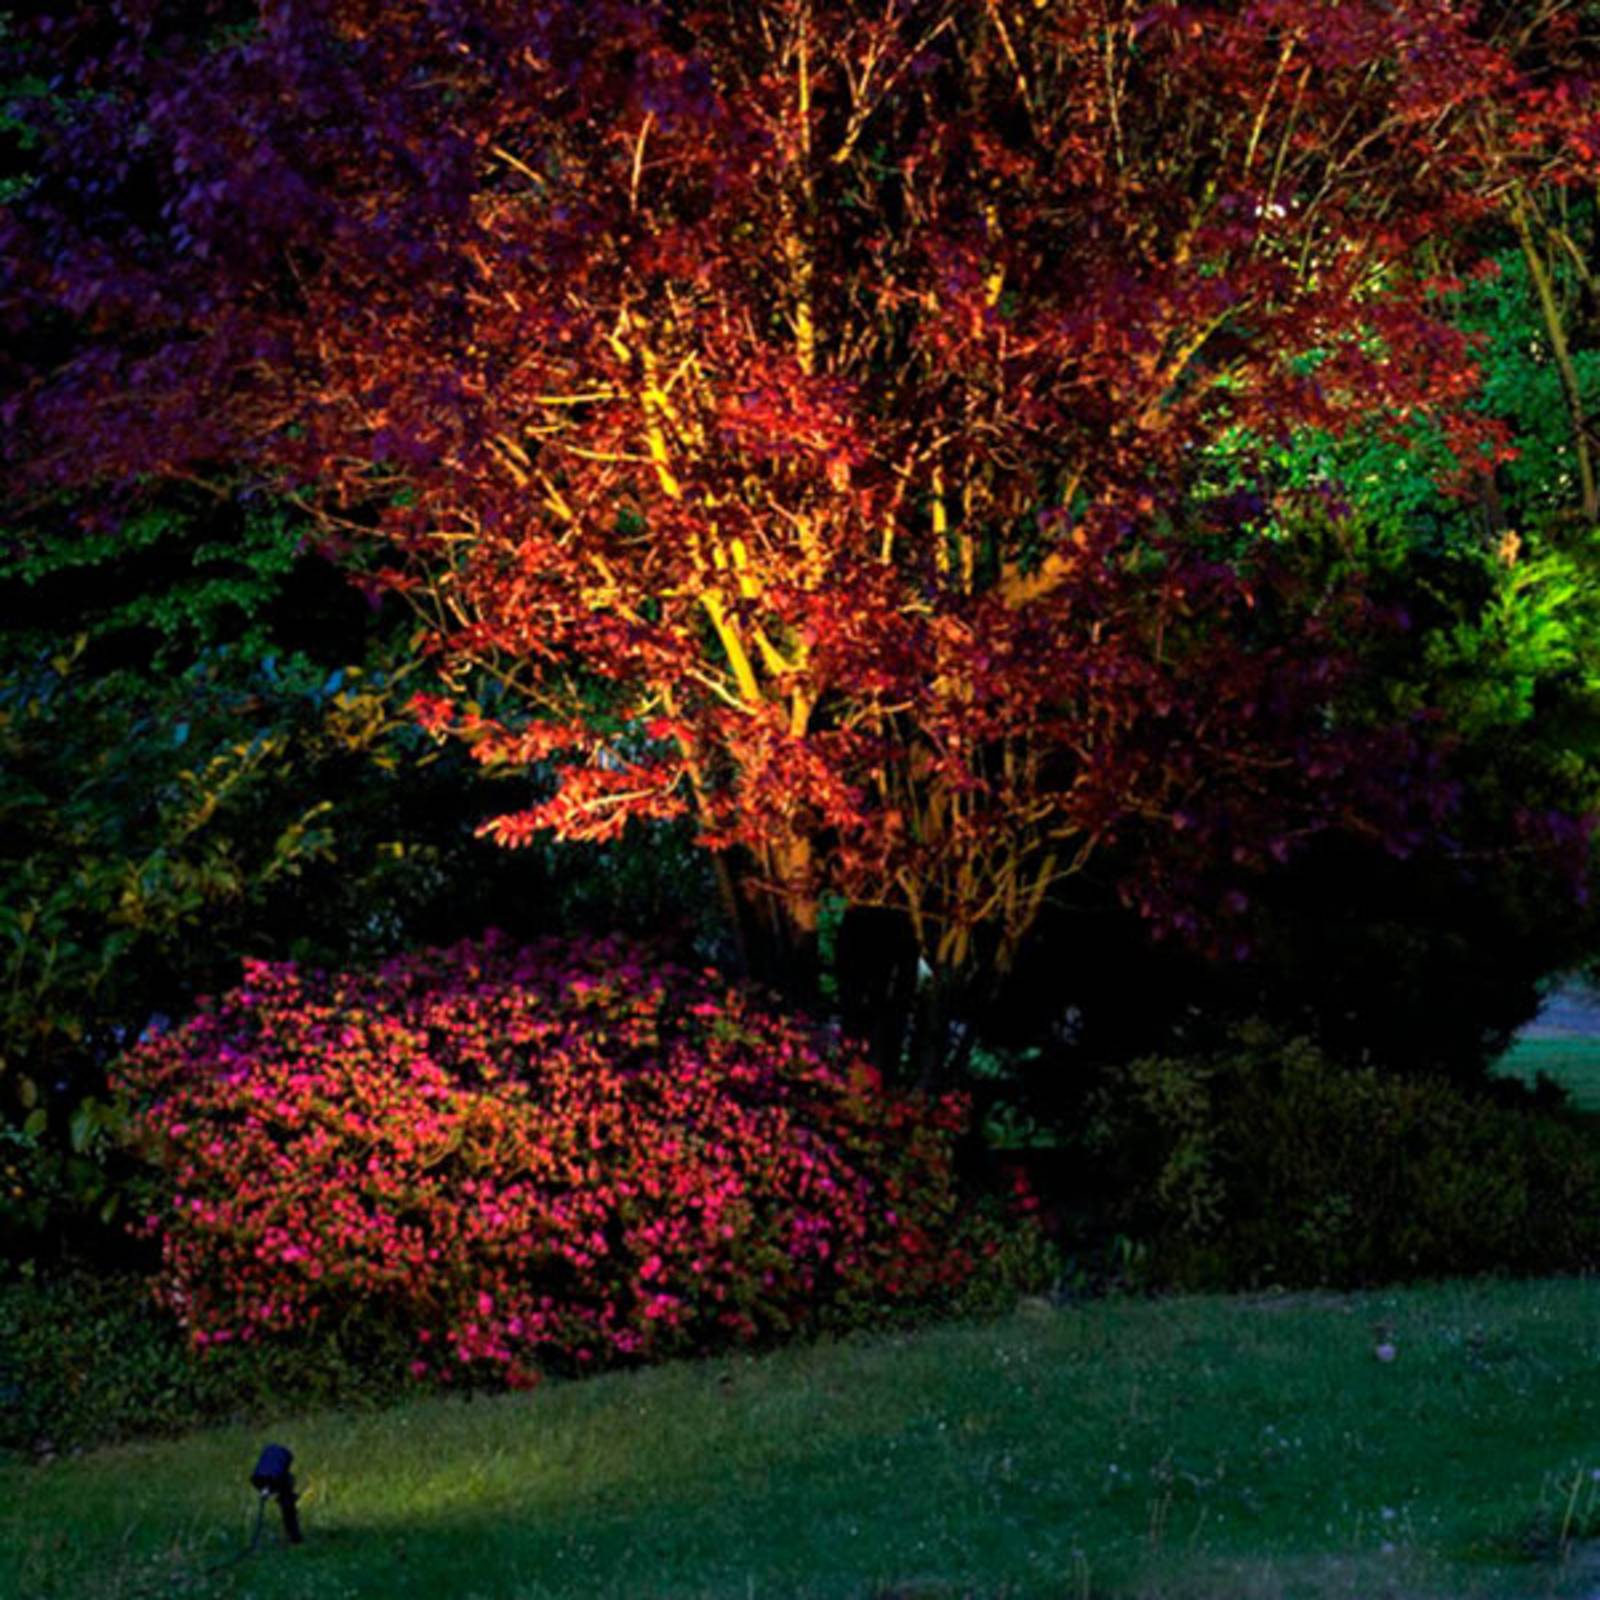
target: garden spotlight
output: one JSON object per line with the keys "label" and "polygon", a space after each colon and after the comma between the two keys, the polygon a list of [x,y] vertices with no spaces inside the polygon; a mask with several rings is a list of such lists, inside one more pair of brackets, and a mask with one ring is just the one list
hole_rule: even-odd
{"label": "garden spotlight", "polygon": [[303,1542],[296,1508],[297,1498],[291,1468],[293,1457],[288,1447],[270,1443],[263,1450],[250,1479],[252,1486],[259,1491],[263,1502],[270,1497],[278,1501],[283,1520],[286,1539],[291,1545]]}

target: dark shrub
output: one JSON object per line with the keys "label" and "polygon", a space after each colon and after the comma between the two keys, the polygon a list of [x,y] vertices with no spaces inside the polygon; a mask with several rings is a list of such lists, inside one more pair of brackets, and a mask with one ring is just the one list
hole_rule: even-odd
{"label": "dark shrub", "polygon": [[198,1356],[170,1315],[153,1303],[139,1276],[96,1269],[0,1284],[0,1461],[8,1451],[36,1457],[138,1436],[181,1433],[198,1426],[294,1413],[333,1403],[346,1408],[391,1403],[406,1392],[404,1341],[397,1334],[389,1341],[391,1361],[376,1360],[373,1345],[342,1347],[337,1337],[306,1337],[289,1344],[234,1345]]}
{"label": "dark shrub", "polygon": [[1407,1079],[1373,1069],[1336,1069],[1310,1044],[1255,1027],[1240,1029],[1232,1048],[1182,1059],[1147,1056],[1115,1070],[1094,1094],[1082,1143],[1092,1189],[1108,1197],[1102,1220],[1147,1247],[1148,1274],[1157,1283],[1188,1288],[1367,1283],[1482,1272],[1530,1273],[1584,1270],[1600,1263],[1600,1143],[1571,1117],[1501,1106],[1435,1079]]}

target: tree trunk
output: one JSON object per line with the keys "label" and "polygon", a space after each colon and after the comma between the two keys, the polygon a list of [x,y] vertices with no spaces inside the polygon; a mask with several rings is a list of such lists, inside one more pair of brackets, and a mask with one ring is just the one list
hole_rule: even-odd
{"label": "tree trunk", "polygon": [[1536,294],[1567,407],[1584,523],[1592,527],[1600,520],[1600,498],[1580,384],[1566,336],[1566,332],[1551,275],[1534,235],[1533,227],[1521,195],[1513,192],[1511,215]]}
{"label": "tree trunk", "polygon": [[726,890],[723,896],[742,976],[775,989],[788,1003],[805,1008],[815,1007],[819,996],[820,963],[816,928],[812,919],[795,915],[795,909],[785,898],[764,887],[764,879],[750,868],[725,867]]}
{"label": "tree trunk", "polygon": [[903,912],[886,908],[857,906],[846,909],[838,935],[835,953],[839,1010],[846,1030],[867,1043],[874,1063],[886,1078],[897,1079],[901,1076],[911,1015],[917,997],[918,953],[910,922]]}

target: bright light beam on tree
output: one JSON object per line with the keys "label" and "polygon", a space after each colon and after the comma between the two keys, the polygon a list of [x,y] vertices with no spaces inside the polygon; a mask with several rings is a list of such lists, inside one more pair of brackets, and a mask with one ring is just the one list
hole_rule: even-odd
{"label": "bright light beam on tree", "polygon": [[3,227],[12,473],[41,490],[173,474],[246,475],[296,495],[333,533],[365,542],[429,622],[428,650],[459,683],[487,674],[499,698],[421,703],[428,725],[469,739],[483,762],[556,773],[554,788],[486,826],[499,841],[609,838],[633,819],[691,814],[714,850],[752,962],[804,990],[822,894],[903,916],[930,972],[918,1048],[930,1073],[947,1038],[946,1009],[1003,970],[1054,886],[1111,841],[1151,838],[1125,890],[1159,922],[1202,919],[1173,863],[1204,848],[1243,874],[1334,823],[1403,835],[1436,817],[1411,730],[1345,726],[1329,711],[1363,615],[1359,593],[1293,596],[1266,555],[1238,557],[1247,509],[1193,500],[1198,447],[1227,430],[1263,438],[1431,418],[1471,477],[1505,444],[1466,407],[1476,378],[1468,342],[1444,321],[1422,257],[1448,254],[1512,185],[1535,194],[1594,168],[1592,100],[1568,58],[1541,52],[1566,8],[1365,0],[1130,5],[1120,0],[745,0],[555,5],[278,0],[245,29],[177,34],[160,4],[93,8],[26,43],[49,51],[75,88]]}

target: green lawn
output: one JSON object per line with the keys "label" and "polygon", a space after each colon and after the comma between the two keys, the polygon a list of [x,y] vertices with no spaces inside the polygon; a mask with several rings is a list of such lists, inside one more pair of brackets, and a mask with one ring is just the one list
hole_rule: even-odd
{"label": "green lawn", "polygon": [[[1321,1596],[1580,1597],[1600,1592],[1585,1541],[1600,1529],[1600,1293],[1585,1282],[1460,1284],[1378,1294],[1100,1301],[1063,1309],[1036,1303],[1005,1321],[623,1374],[491,1400],[428,1399],[387,1411],[283,1418],[0,1471],[0,1593],[93,1600],[172,1594],[275,1597],[796,1596]],[[298,1550],[268,1544],[246,1563],[208,1580],[199,1569],[230,1554],[248,1532],[250,1464],[268,1437],[297,1451],[309,1542]],[[1386,1335],[1398,1354],[1386,1364],[1374,1352]]]}
{"label": "green lawn", "polygon": [[1570,1088],[1577,1107],[1589,1112],[1600,1113],[1600,1039],[1568,1038],[1535,1038],[1519,1040],[1497,1064],[1496,1071],[1531,1082],[1541,1072]]}

